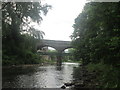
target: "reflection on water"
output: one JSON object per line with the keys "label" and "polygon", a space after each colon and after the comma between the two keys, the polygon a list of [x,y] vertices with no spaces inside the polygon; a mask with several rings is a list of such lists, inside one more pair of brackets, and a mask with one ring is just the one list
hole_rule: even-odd
{"label": "reflection on water", "polygon": [[3,88],[59,88],[66,82],[72,82],[73,80],[73,73],[74,67],[77,67],[78,65],[78,63],[63,63],[61,67],[59,66],[52,65],[44,66],[27,66],[7,68],[3,68],[3,72],[2,83]]}

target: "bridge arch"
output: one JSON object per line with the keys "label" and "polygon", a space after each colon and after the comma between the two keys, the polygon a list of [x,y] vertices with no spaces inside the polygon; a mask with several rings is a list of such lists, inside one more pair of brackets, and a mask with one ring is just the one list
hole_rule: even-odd
{"label": "bridge arch", "polygon": [[42,46],[37,46],[37,50],[42,50],[42,48],[46,47],[50,47],[56,50],[57,52],[58,50],[56,48],[50,45],[40,45]]}
{"label": "bridge arch", "polygon": [[47,46],[54,48],[59,52],[61,52],[68,48],[71,48],[72,47],[71,42],[72,41],[67,41],[53,40],[48,40],[44,39],[39,43],[37,43],[37,49],[40,48]]}
{"label": "bridge arch", "polygon": [[72,46],[71,47],[67,47],[62,50],[62,52],[68,49],[74,49]]}

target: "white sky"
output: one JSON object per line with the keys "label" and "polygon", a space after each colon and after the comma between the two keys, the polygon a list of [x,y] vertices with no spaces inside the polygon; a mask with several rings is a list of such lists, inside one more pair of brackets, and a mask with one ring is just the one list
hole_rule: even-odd
{"label": "white sky", "polygon": [[85,5],[86,1],[87,0],[42,0],[43,3],[48,3],[46,4],[52,5],[52,9],[50,10],[49,11],[47,15],[48,16],[43,17],[43,21],[42,21],[40,26],[38,28],[43,31],[45,32],[45,34],[44,39],[59,40],[69,41],[71,40],[69,36],[71,35],[73,31],[73,27],[72,27],[74,23],[74,19],[80,14],[82,10],[84,5]]}

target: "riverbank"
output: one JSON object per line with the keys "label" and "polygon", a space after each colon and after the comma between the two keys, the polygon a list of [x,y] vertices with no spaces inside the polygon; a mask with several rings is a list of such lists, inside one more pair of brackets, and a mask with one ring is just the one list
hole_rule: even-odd
{"label": "riverbank", "polygon": [[96,73],[94,71],[92,72],[89,71],[86,65],[81,65],[80,67],[76,69],[78,71],[79,68],[79,72],[80,76],[79,74],[80,79],[79,80],[75,80],[73,81],[74,83],[74,88],[95,88],[99,85],[97,81],[96,80]]}
{"label": "riverbank", "polygon": [[99,84],[98,83],[96,80],[96,74],[93,70],[93,72],[89,72],[87,68],[87,66],[80,65],[79,67],[74,68],[74,75],[76,75],[72,77],[76,78],[71,82],[68,82],[64,83],[62,87],[60,88],[64,89],[68,87],[71,88],[97,88]]}
{"label": "riverbank", "polygon": [[119,79],[120,75],[120,71],[118,67],[113,67],[115,66],[108,65],[101,63],[95,64],[91,63],[87,65],[80,65],[79,67],[75,68],[75,70],[74,71],[78,73],[73,73],[76,75],[75,80],[72,81],[74,82],[70,82],[64,83],[64,84],[61,88],[71,87],[74,88],[119,88],[119,86],[120,82],[119,84],[120,77]]}

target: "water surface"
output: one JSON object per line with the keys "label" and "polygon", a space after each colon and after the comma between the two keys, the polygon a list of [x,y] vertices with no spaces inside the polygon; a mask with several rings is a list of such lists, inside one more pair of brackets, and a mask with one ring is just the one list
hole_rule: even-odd
{"label": "water surface", "polygon": [[68,82],[72,82],[74,79],[73,74],[74,76],[74,68],[79,66],[79,64],[77,63],[63,63],[61,67],[60,66],[52,65],[41,66],[39,65],[28,66],[14,67],[4,68],[3,66],[2,87],[5,88],[60,88],[64,83]]}

